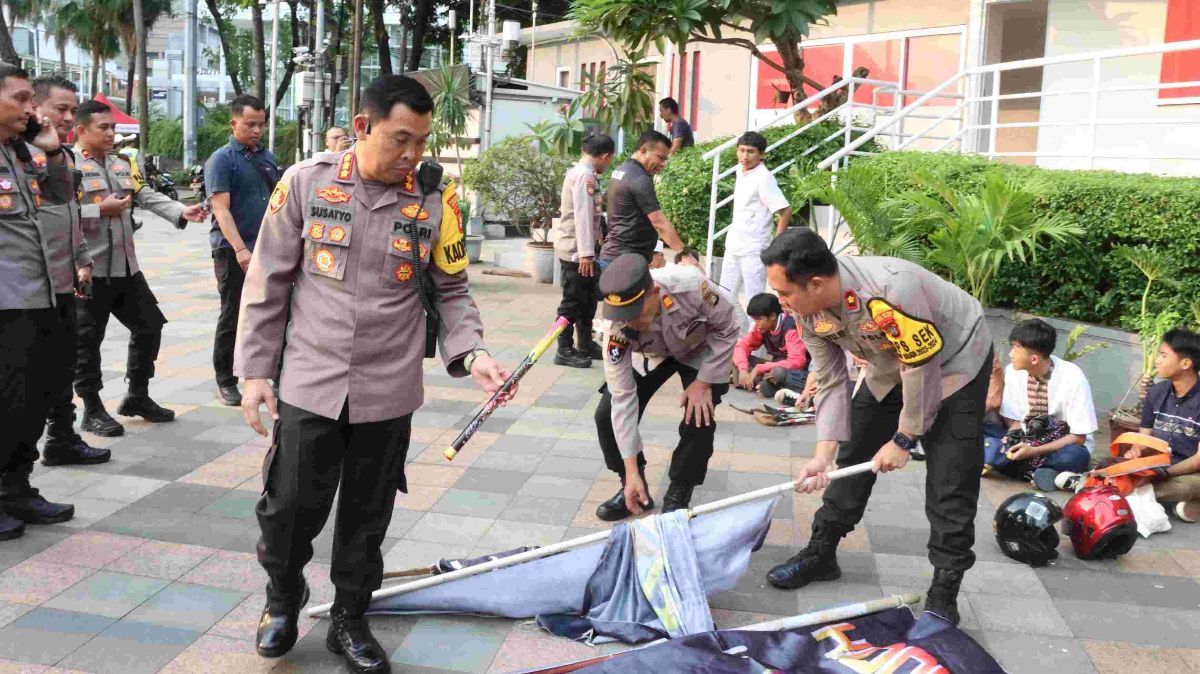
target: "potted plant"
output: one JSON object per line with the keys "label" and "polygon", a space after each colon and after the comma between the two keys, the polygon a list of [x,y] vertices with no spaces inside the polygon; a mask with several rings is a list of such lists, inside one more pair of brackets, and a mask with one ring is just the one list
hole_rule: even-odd
{"label": "potted plant", "polygon": [[507,139],[493,146],[481,155],[477,161],[467,166],[463,176],[467,186],[476,191],[490,211],[505,214],[522,234],[530,236],[531,240],[526,246],[526,260],[527,270],[537,282],[552,283],[555,257],[549,234],[553,219],[558,215],[561,185],[572,162],[568,159],[540,152],[534,140],[528,137]]}
{"label": "potted plant", "polygon": [[[1127,246],[1116,248],[1114,252],[1139,270],[1146,279],[1139,315],[1134,320],[1141,348],[1141,367],[1138,375],[1128,388],[1121,402],[1109,415],[1110,430],[1115,438],[1121,432],[1136,431],[1140,426],[1141,411],[1147,389],[1154,376],[1154,363],[1162,338],[1166,331],[1179,324],[1182,318],[1174,310],[1155,313],[1150,312],[1150,292],[1156,281],[1172,286],[1175,282],[1170,278],[1168,260],[1161,252],[1143,245],[1134,247]],[[1139,389],[1136,404],[1125,405],[1134,388]]]}

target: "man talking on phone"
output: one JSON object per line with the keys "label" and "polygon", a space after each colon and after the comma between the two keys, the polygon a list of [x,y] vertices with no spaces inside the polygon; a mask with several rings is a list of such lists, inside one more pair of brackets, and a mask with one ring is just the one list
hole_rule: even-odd
{"label": "man talking on phone", "polygon": [[204,172],[207,192],[211,199],[213,222],[209,236],[221,307],[214,338],[213,358],[218,398],[227,406],[239,406],[242,400],[233,371],[233,356],[243,284],[268,201],[281,172],[272,153],[260,144],[267,116],[263,102],[252,95],[239,95],[231,101],[230,141],[211,155]]}

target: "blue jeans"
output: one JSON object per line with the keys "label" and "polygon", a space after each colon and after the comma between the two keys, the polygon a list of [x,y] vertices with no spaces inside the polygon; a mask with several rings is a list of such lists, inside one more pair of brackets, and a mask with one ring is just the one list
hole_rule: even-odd
{"label": "blue jeans", "polygon": [[[983,446],[985,464],[1005,473],[1018,473],[1024,461],[1013,462],[1002,452],[1002,440],[1005,433],[1004,427],[999,424],[989,423],[984,425]],[[1043,467],[1053,469],[1058,472],[1083,472],[1087,470],[1090,460],[1090,449],[1081,445],[1067,445],[1044,457]]]}

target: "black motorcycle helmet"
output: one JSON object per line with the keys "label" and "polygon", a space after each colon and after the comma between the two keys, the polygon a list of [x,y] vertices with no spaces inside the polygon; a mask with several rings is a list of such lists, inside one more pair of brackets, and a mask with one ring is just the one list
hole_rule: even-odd
{"label": "black motorcycle helmet", "polygon": [[997,543],[1004,554],[1012,559],[1035,567],[1044,565],[1058,557],[1057,548],[1060,537],[1054,526],[1063,517],[1061,509],[1056,503],[1043,494],[1032,492],[1024,492],[1010,497],[1002,503],[995,513],[994,526]]}

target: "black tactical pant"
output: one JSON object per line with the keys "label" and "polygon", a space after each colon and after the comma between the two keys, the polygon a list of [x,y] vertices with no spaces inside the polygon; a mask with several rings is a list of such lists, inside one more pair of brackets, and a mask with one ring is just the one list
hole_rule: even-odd
{"label": "black tactical pant", "polygon": [[76,369],[75,390],[81,395],[99,392],[103,388],[100,351],[110,316],[115,316],[130,332],[126,370],[126,378],[131,388],[136,386],[145,387],[154,374],[156,361],[161,344],[162,328],[167,321],[141,272],[129,277],[101,278],[94,280],[92,299],[78,301],[78,361]]}
{"label": "black tactical pant", "polygon": [[36,444],[46,417],[54,357],[54,336],[58,323],[55,308],[0,310],[0,428],[4,429],[0,437],[0,495],[16,495],[29,490],[29,475],[37,455]]}
{"label": "black tactical pant", "polygon": [[218,386],[229,386],[238,384],[238,379],[233,373],[233,357],[239,314],[242,291],[245,279],[245,273],[231,248],[219,248],[213,251],[214,268],[220,299],[220,311],[214,337],[213,360],[214,369]]}
{"label": "black tactical pant", "polygon": [[558,309],[558,315],[567,318],[574,324],[582,322],[591,323],[595,317],[598,299],[597,283],[600,271],[598,266],[594,266],[595,272],[593,276],[587,277],[581,276],[578,271],[579,263],[563,260],[559,260],[561,270],[562,292],[562,299]]}
{"label": "black tactical pant", "polygon": [[[966,570],[974,564],[975,556],[972,551],[975,535],[974,527],[983,461],[982,446],[982,429],[992,358],[990,352],[979,373],[964,387],[944,400],[932,426],[921,439],[926,458],[925,512],[931,528],[928,544],[930,562],[935,568]],[[838,468],[869,461],[896,434],[902,403],[902,387],[897,385],[882,401],[877,401],[864,384],[852,400],[850,441],[840,445],[837,460]],[[846,536],[862,518],[877,476],[869,472],[832,481],[824,491],[822,507],[814,515],[813,536]]]}
{"label": "black tactical pant", "polygon": [[[715,419],[710,426],[700,426],[680,420],[679,428],[679,441],[673,454],[668,474],[671,481],[691,486],[703,485],[709,460],[712,454],[716,427]],[[638,415],[639,422],[648,403],[659,389],[674,375],[678,374],[685,389],[695,380],[698,374],[697,370],[681,363],[673,358],[668,358],[644,376],[635,373],[639,406]],[[603,396],[595,412],[595,419],[601,448],[607,468],[624,478],[624,462],[614,434],[611,415],[612,399],[606,384],[601,390]],[[714,408],[729,389],[729,384],[713,384],[711,389]],[[637,459],[639,470],[645,467],[645,456],[639,452]]]}
{"label": "black tactical pant", "polygon": [[274,427],[273,443],[264,462],[264,491],[255,509],[262,533],[257,548],[259,562],[277,587],[296,592],[303,568],[313,557],[312,542],[324,528],[340,486],[340,496],[335,519],[331,579],[340,596],[365,597],[382,585],[383,561],[380,548],[391,519],[397,489],[406,490],[404,468],[411,428],[411,415],[373,423],[350,423],[348,400],[339,419],[326,418],[279,401],[279,418]]}
{"label": "black tactical pant", "polygon": [[[72,388],[76,359],[76,313],[75,298],[73,294],[57,294],[56,306],[53,310],[54,322],[47,347],[50,354],[44,369],[46,400],[46,417],[57,422],[55,430],[60,433],[72,428],[74,409]],[[39,456],[37,443],[42,434],[43,424],[38,424],[30,436],[21,440],[0,480],[0,492],[5,493],[28,491],[29,477]],[[48,438],[59,441],[69,441],[73,435],[73,430],[69,436]]]}

